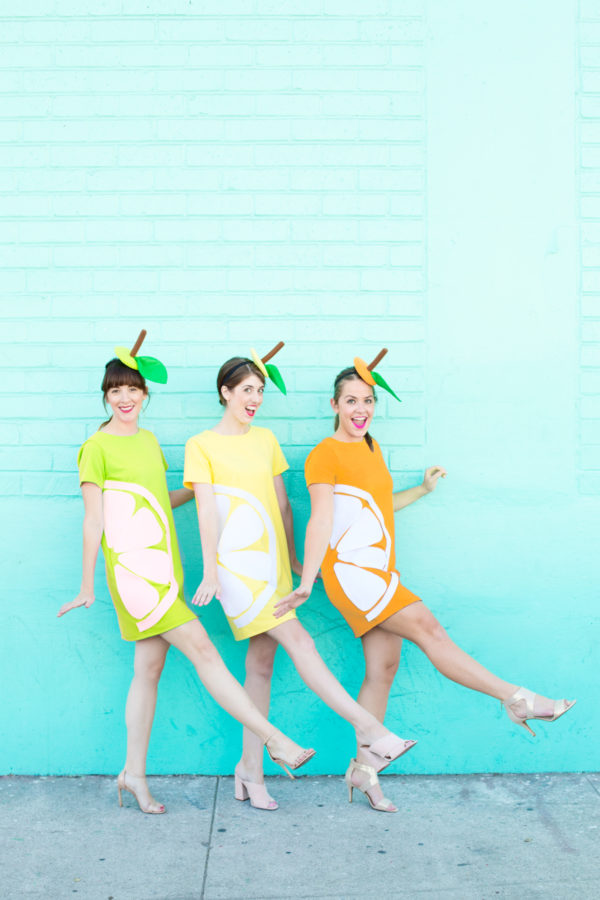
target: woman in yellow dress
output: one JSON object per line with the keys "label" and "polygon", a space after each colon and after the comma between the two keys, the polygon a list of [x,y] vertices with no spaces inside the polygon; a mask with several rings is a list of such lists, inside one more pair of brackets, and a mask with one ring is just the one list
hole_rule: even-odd
{"label": "woman in yellow dress", "polygon": [[[276,649],[280,644],[289,655],[303,680],[325,703],[354,726],[358,743],[364,756],[381,769],[415,744],[397,737],[351,698],[324,664],[313,641],[292,610],[278,620],[273,615],[275,604],[292,590],[291,568],[301,573],[294,546],[292,512],[281,474],[289,467],[272,431],[254,425],[254,418],[263,401],[265,378],[270,376],[285,390],[277,368],[264,366],[273,351],[262,360],[254,353],[252,358],[234,357],[223,364],[217,376],[218,401],[225,408],[222,418],[213,428],[188,439],[185,456],[184,484],[196,494],[203,559],[203,579],[192,601],[195,605],[205,605],[215,596],[220,600],[236,641],[248,638],[245,690],[265,716],[269,709],[271,677]],[[242,756],[235,770],[236,797],[264,810],[278,808],[264,786],[262,745],[248,729],[244,730]]]}
{"label": "woman in yellow dress", "polygon": [[94,572],[99,549],[102,544],[108,585],[124,640],[135,642],[134,673],[126,704],[127,752],[125,767],[118,777],[119,803],[123,789],[134,795],[142,813],[163,814],[166,808],[151,796],[146,779],[146,758],[156,702],[157,687],[169,646],[174,646],[190,659],[202,683],[217,702],[249,729],[277,762],[296,768],[308,760],[315,751],[302,749],[270,724],[230,673],[200,622],[184,601],[182,569],[171,508],[190,500],[193,495],[188,490],[168,491],[165,475],[166,462],[154,434],[138,426],[138,418],[148,392],[145,377],[164,383],[168,375],[159,360],[137,355],[146,331],[142,331],[132,350],[116,347],[117,357],[107,363],[101,389],[113,415],[81,447],[78,458],[81,489],[84,503],[82,580],[78,596],[61,607],[59,617],[78,607],[90,608],[94,601]]}
{"label": "woman in yellow dress", "polygon": [[[309,597],[320,566],[326,593],[362,642],[367,673],[358,700],[383,722],[392,680],[398,666],[402,637],[419,645],[442,675],[463,685],[501,700],[511,720],[529,730],[528,718],[552,722],[571,708],[575,701],[551,700],[496,677],[455,644],[425,604],[402,584],[395,566],[393,513],[431,492],[446,471],[440,467],[428,468],[421,486],[394,493],[392,480],[377,442],[368,434],[375,407],[374,383],[394,394],[374,368],[385,350],[368,366],[360,359],[336,376],[331,404],[336,415],[335,432],[310,452],[304,469],[311,499],[311,516],[307,527],[303,573],[300,587],[279,602],[275,616],[286,616]],[[383,797],[377,779],[377,770],[359,748],[346,774],[350,800],[355,787],[364,792],[374,808],[392,813],[397,808]]]}

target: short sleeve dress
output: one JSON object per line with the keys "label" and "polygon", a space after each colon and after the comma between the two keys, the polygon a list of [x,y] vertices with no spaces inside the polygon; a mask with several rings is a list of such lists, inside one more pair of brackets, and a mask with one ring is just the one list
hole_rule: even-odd
{"label": "short sleeve dress", "polygon": [[313,449],[306,460],[305,471],[307,485],[322,483],[334,485],[334,518],[331,537],[321,569],[325,588],[329,598],[344,617],[358,638],[399,610],[420,599],[401,584],[395,566],[393,503],[393,482],[377,442],[373,441],[373,453],[364,439],[359,442],[342,442],[329,436]]}
{"label": "short sleeve dress", "polygon": [[163,633],[196,617],[185,603],[183,595],[183,573],[165,475],[167,465],[157,440],[151,432],[141,429],[134,435],[114,435],[98,431],[86,441],[79,450],[78,461],[80,483],[90,482],[102,488],[104,527],[102,542],[108,586],[117,614],[121,635],[126,641],[134,641]]}
{"label": "short sleeve dress", "polygon": [[273,478],[289,468],[275,436],[268,428],[253,426],[243,435],[223,435],[211,430],[204,431],[188,440],[185,453],[184,485],[191,488],[195,482],[213,484],[218,516],[217,566],[221,593],[220,600],[236,641],[266,632],[285,621],[295,618],[294,610],[277,620],[273,614],[275,603],[293,590],[286,536],[274,486]]}

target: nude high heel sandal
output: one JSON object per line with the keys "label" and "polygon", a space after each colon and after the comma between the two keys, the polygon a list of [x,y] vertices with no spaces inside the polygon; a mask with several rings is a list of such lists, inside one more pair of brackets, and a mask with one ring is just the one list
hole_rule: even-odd
{"label": "nude high heel sandal", "polygon": [[[125,769],[117,776],[117,783],[119,807],[123,807],[122,798],[122,790],[132,794],[138,804],[139,808],[143,813],[152,814],[162,814],[166,812],[165,806],[151,798],[151,804],[145,808],[141,803],[134,789],[126,783],[127,774]],[[155,804],[155,808],[152,808],[152,804]],[[132,777],[142,777],[140,776],[129,776]]]}
{"label": "nude high heel sandal", "polygon": [[549,715],[535,715],[535,700],[538,695],[525,688],[521,687],[512,695],[501,703],[510,719],[516,724],[522,726],[535,738],[535,733],[527,723],[529,719],[549,722],[553,722],[559,718],[575,705],[576,700],[570,701],[563,699],[553,701],[553,713]]}
{"label": "nude high heel sandal", "polygon": [[[368,791],[379,784],[376,771],[373,767],[359,763],[355,758],[351,759],[349,767],[345,774],[345,780],[348,790],[350,804],[353,798],[353,790],[356,789],[363,793],[367,798],[372,809],[389,813],[393,813],[398,811],[394,804],[388,798],[384,797],[376,803],[374,803]],[[360,785],[353,784],[352,775],[358,771],[367,774],[367,780]]]}
{"label": "nude high heel sandal", "polygon": [[235,784],[235,799],[242,801],[250,799],[250,803],[253,808],[270,811],[278,810],[278,804],[269,794],[265,785],[252,782],[244,779],[235,770],[234,774]]}
{"label": "nude high heel sandal", "polygon": [[283,768],[291,779],[294,779],[294,776],[289,769],[296,770],[310,760],[315,754],[315,750],[311,748],[303,750],[293,761],[285,760],[272,754],[268,744],[272,737],[272,736],[265,741],[265,746],[268,754],[271,760]]}

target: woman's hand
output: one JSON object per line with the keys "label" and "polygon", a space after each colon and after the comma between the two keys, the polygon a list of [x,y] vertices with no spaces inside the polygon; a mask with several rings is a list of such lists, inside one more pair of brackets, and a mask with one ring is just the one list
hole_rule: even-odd
{"label": "woman's hand", "polygon": [[296,560],[290,562],[291,571],[300,577],[302,576],[303,568],[302,564],[300,563],[298,559],[294,559]]}
{"label": "woman's hand", "polygon": [[56,616],[60,617],[71,610],[83,606],[88,608],[95,602],[95,596],[91,593],[82,591],[74,600],[62,606]]}
{"label": "woman's hand", "polygon": [[293,609],[297,608],[305,602],[309,597],[312,590],[301,585],[299,587],[278,601],[274,608],[274,617],[278,619],[282,617]]}
{"label": "woman's hand", "polygon": [[432,466],[426,470],[422,484],[424,490],[428,493],[432,492],[435,488],[438,480],[441,477],[446,477],[447,472],[444,468],[437,466]]}
{"label": "woman's hand", "polygon": [[217,578],[204,577],[195,594],[192,600],[192,604],[200,606],[208,605],[215,595],[217,599],[220,599],[221,593],[221,588]]}

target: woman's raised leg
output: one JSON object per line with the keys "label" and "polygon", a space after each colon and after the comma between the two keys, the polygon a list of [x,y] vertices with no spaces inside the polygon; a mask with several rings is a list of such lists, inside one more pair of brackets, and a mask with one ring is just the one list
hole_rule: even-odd
{"label": "woman's raised leg", "polygon": [[[494,697],[504,702],[518,691],[518,685],[503,680],[493,674],[454,643],[432,613],[423,602],[417,602],[397,612],[378,627],[410,640],[422,649],[436,668],[448,678],[466,687]],[[556,701],[541,695],[535,695],[535,717],[550,719],[556,712]]]}
{"label": "woman's raised leg", "polygon": [[164,633],[164,639],[181,651],[193,664],[201,681],[212,696],[227,712],[257,735],[272,757],[287,763],[290,768],[297,768],[314,755],[314,751],[305,750],[272,725],[251,700],[246,692],[226,667],[222,659],[199,620],[194,619]]}
{"label": "woman's raised leg", "polygon": [[[396,745],[392,758],[396,758],[415,744],[411,741],[403,741],[391,735],[388,729],[373,715],[357,703],[342,686],[325,664],[315,646],[313,639],[297,619],[291,619],[277,626],[268,632],[287,652],[304,682],[312,690],[331,708],[355,728],[357,741],[363,748],[363,752],[374,764],[374,756],[383,757],[388,753],[381,752],[386,739],[395,741]],[[378,771],[390,762],[379,758],[377,764]],[[382,738],[382,743],[375,747]]]}
{"label": "woman's raised leg", "polygon": [[119,786],[121,790],[126,789],[134,794],[142,811],[156,813],[164,812],[164,806],[156,801],[150,793],[146,780],[146,763],[149,741],[155,712],[158,683],[162,673],[169,645],[160,635],[136,641],[134,660],[134,674],[127,698],[125,716],[127,732],[127,755],[124,769],[119,776]]}

